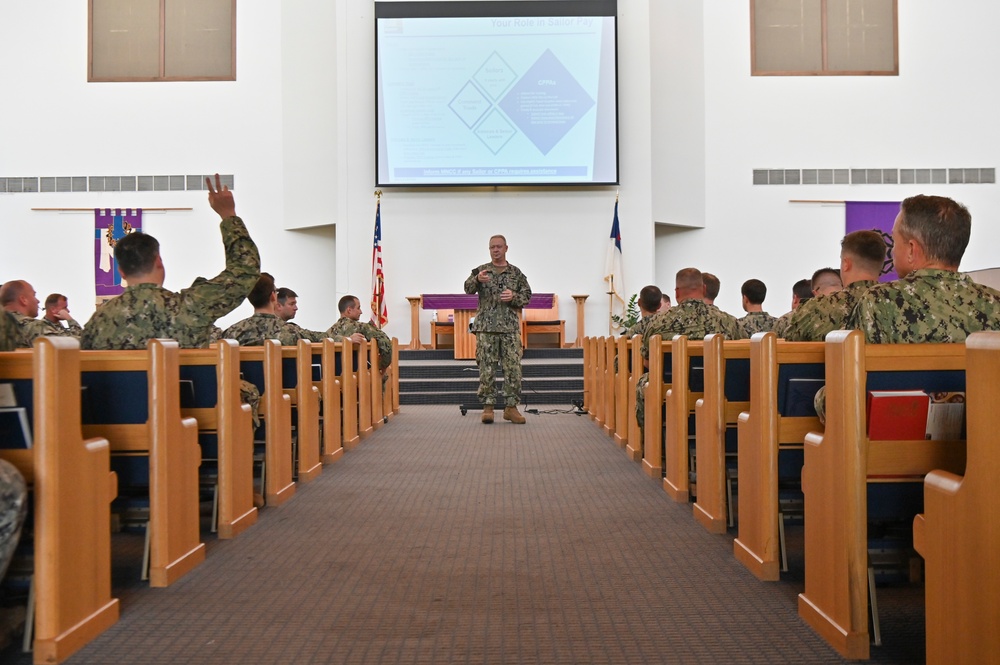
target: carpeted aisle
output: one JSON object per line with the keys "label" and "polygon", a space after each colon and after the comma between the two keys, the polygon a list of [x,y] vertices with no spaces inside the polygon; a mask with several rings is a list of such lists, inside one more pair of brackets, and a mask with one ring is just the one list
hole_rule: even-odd
{"label": "carpeted aisle", "polygon": [[[287,505],[263,510],[258,524],[232,542],[208,537],[208,561],[169,589],[152,589],[116,578],[116,592],[122,601],[122,620],[69,661],[74,663],[541,663],[840,663],[842,659],[797,618],[794,581],[768,584],[757,581],[732,557],[732,535],[710,535],[694,522],[689,505],[677,505],[588,418],[571,414],[529,415],[527,426],[480,424],[478,410],[461,417],[458,407],[412,405],[307,485]],[[873,648],[873,662],[913,662],[912,644]]]}

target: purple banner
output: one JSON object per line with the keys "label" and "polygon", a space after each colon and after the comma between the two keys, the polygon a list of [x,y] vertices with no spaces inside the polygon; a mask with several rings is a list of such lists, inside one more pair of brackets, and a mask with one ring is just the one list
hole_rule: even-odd
{"label": "purple banner", "polygon": [[95,209],[95,230],[94,234],[95,244],[95,289],[98,303],[122,293],[124,289],[114,256],[114,247],[119,239],[134,231],[142,231],[142,209]]}
{"label": "purple banner", "polygon": [[[422,294],[421,308],[426,310],[433,309],[460,309],[475,310],[478,306],[478,296],[465,294]],[[552,309],[554,294],[547,294],[533,294],[525,309]]]}
{"label": "purple banner", "polygon": [[892,259],[893,242],[891,234],[893,225],[900,208],[900,202],[863,202],[847,201],[846,205],[845,218],[845,234],[860,230],[874,230],[880,232],[887,245],[888,249],[886,258],[879,281],[884,282],[895,280],[898,276],[893,266]]}

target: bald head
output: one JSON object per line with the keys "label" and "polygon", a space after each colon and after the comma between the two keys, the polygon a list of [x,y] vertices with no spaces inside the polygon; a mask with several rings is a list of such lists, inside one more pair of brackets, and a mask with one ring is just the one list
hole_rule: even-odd
{"label": "bald head", "polygon": [[6,311],[15,312],[31,318],[37,317],[39,303],[34,289],[31,284],[23,280],[12,280],[5,283],[0,288],[0,304]]}

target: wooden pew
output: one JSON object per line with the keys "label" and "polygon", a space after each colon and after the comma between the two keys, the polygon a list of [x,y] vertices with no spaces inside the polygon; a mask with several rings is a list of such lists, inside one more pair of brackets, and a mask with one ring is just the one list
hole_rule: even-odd
{"label": "wooden pew", "polygon": [[617,350],[617,337],[607,337],[604,343],[605,365],[604,389],[603,393],[604,405],[604,430],[607,435],[613,437],[616,431],[617,418],[616,397],[616,378],[615,361]]}
{"label": "wooden pew", "polygon": [[734,431],[739,413],[749,408],[749,340],[724,341],[723,335],[711,334],[706,337],[703,344],[704,364],[704,394],[695,404],[697,477],[697,498],[692,509],[696,520],[712,533],[725,533],[728,525],[727,513],[728,497],[726,479],[727,431]]}
{"label": "wooden pew", "polygon": [[636,418],[636,394],[638,380],[644,371],[643,363],[641,355],[641,336],[636,335],[629,342],[629,358],[630,370],[628,380],[626,413],[627,431],[626,453],[632,461],[639,462],[643,459],[643,442],[642,431]]}
{"label": "wooden pew", "polygon": [[369,372],[369,381],[371,412],[372,428],[374,430],[381,428],[385,423],[383,407],[383,399],[384,393],[381,373],[379,369],[380,365],[377,343],[373,340],[367,344],[367,353]]}
{"label": "wooden pew", "polygon": [[583,410],[587,411],[589,419],[594,420],[596,406],[595,402],[596,390],[597,352],[596,338],[588,336],[583,339],[584,359],[584,375]]}
{"label": "wooden pew", "polygon": [[629,396],[634,403],[634,380],[632,373],[630,349],[630,339],[624,336],[615,337],[615,356],[618,366],[618,370],[613,379],[613,402],[615,410],[615,417],[614,438],[617,445],[623,449],[627,446],[629,438],[629,423],[635,421],[634,410],[634,404],[631,413],[629,409]]}
{"label": "wooden pew", "polygon": [[296,447],[296,468],[298,480],[306,482],[318,476],[322,469],[320,447],[320,389],[313,384],[312,373],[313,356],[311,343],[307,340],[299,340],[297,346],[282,347],[282,378],[284,393],[288,396],[295,415]]}
{"label": "wooden pew", "polygon": [[957,663],[985,663],[997,658],[1000,651],[1000,570],[996,563],[1000,546],[1000,482],[1000,448],[997,444],[995,408],[1000,401],[1000,332],[985,332],[972,334],[966,342],[967,388],[966,394],[967,442],[967,461],[964,476],[935,469],[924,479],[924,512],[914,520],[914,545],[925,561],[926,637],[926,662],[930,665]]}
{"label": "wooden pew", "polygon": [[676,335],[671,342],[672,382],[664,397],[665,407],[665,429],[663,437],[664,463],[663,488],[675,502],[687,503],[691,494],[690,477],[690,417],[693,412],[696,401],[702,397],[701,386],[703,341],[689,341],[686,335]]}
{"label": "wooden pew", "polygon": [[391,419],[400,412],[399,391],[399,343],[397,338],[392,338],[393,349],[392,362],[389,371],[389,378],[386,385],[386,399],[385,416]]}
{"label": "wooden pew", "polygon": [[[338,460],[346,449],[356,446],[360,440],[358,431],[357,408],[357,390],[354,373],[351,369],[353,361],[352,345],[348,342],[335,342],[327,337],[320,346],[321,379],[319,385],[322,396],[323,420],[323,463],[329,464]],[[314,364],[317,358],[316,353],[317,348],[314,344],[313,351]]]}
{"label": "wooden pew", "polygon": [[240,346],[240,366],[244,379],[256,385],[261,393],[259,412],[265,427],[265,471],[263,494],[268,505],[280,505],[295,495],[295,484],[292,477],[291,409],[290,398],[283,392],[281,370],[281,344],[276,340],[265,340],[262,346]]}
{"label": "wooden pew", "polygon": [[663,439],[661,432],[663,425],[663,408],[666,390],[670,389],[670,382],[664,378],[664,370],[672,367],[671,354],[672,347],[670,341],[664,342],[660,335],[653,335],[648,342],[648,383],[645,388],[645,402],[643,432],[643,469],[646,474],[659,481],[663,476]]}
{"label": "wooden pew", "polygon": [[363,438],[368,436],[374,432],[372,404],[372,374],[370,364],[371,353],[369,348],[377,345],[364,341],[355,347],[357,360],[353,367],[356,374],[358,418],[359,435]]}
{"label": "wooden pew", "polygon": [[[197,424],[194,418],[182,418],[180,408],[179,349],[175,340],[149,340],[147,351],[81,351],[81,385],[86,387],[85,396],[93,422],[82,425],[83,436],[108,438],[113,455],[148,456],[149,472],[149,520],[146,528],[149,547],[149,580],[152,587],[167,587],[205,560],[205,545],[200,541],[199,468],[202,455],[197,440]],[[129,404],[136,397],[145,400],[145,405]],[[137,376],[135,385],[125,380],[129,375]]]}
{"label": "wooden pew", "polygon": [[964,390],[965,346],[956,344],[916,344],[866,345],[861,331],[834,331],[826,337],[826,429],[822,435],[811,431],[805,438],[802,484],[805,497],[805,591],[799,595],[799,615],[821,636],[846,658],[863,659],[869,658],[868,601],[868,522],[867,485],[869,480],[892,481],[921,478],[935,468],[961,473],[965,465],[965,442],[920,440],[904,441],[869,441],[866,432],[866,404],[867,390],[887,388],[885,373],[921,372],[910,379],[895,379],[891,387],[939,390]]}
{"label": "wooden pew", "polygon": [[738,474],[739,482],[738,505],[738,535],[733,544],[735,557],[758,578],[765,581],[777,581],[780,575],[779,456],[780,452],[801,449],[806,432],[822,427],[816,416],[786,416],[781,413],[790,378],[822,378],[824,374],[824,344],[819,342],[779,342],[773,333],[756,333],[750,343],[750,408],[738,416]]}
{"label": "wooden pew", "polygon": [[119,600],[111,597],[110,504],[117,492],[115,474],[110,471],[110,446],[106,439],[84,439],[81,435],[80,350],[76,339],[57,337],[39,337],[34,344],[34,350],[0,353],[0,381],[32,381],[33,448],[21,451],[3,450],[0,455],[16,465],[31,485],[34,498],[34,663],[61,663],[117,621],[120,613]]}
{"label": "wooden pew", "polygon": [[605,337],[596,337],[594,341],[594,357],[592,411],[594,422],[603,429],[605,424],[606,416],[606,406],[607,358]]}
{"label": "wooden pew", "polygon": [[257,521],[258,512],[253,503],[253,430],[250,406],[242,403],[240,395],[240,374],[239,347],[236,341],[224,339],[205,349],[181,349],[179,355],[181,380],[190,381],[192,386],[192,402],[190,407],[182,409],[182,415],[196,419],[200,437],[210,438],[217,469],[217,508],[214,522],[217,526],[219,539],[231,539],[251,526]]}

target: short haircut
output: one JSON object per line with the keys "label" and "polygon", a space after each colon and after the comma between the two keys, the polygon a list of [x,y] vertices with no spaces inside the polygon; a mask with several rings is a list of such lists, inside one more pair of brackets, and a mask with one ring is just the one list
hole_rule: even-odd
{"label": "short haircut", "polygon": [[114,247],[114,255],[120,271],[124,276],[143,275],[151,271],[159,254],[159,242],[153,237],[143,232],[132,232],[119,239]]}
{"label": "short haircut", "polygon": [[647,312],[653,312],[657,311],[661,304],[662,300],[662,293],[658,286],[652,285],[647,285],[640,290],[639,297],[639,304],[642,309]]}
{"label": "short haircut", "polygon": [[703,282],[706,288],[706,299],[713,300],[718,297],[721,287],[721,283],[718,277],[711,273],[703,272],[702,275]]}
{"label": "short haircut", "polygon": [[746,297],[751,304],[758,305],[762,304],[766,296],[767,291],[766,286],[761,280],[755,279],[750,279],[743,283],[741,290],[741,294]]}
{"label": "short haircut", "polygon": [[701,271],[695,268],[685,268],[678,271],[676,275],[676,281],[675,285],[676,289],[684,291],[690,291],[700,289],[704,287],[704,283]]}
{"label": "short haircut", "polygon": [[53,293],[48,296],[45,300],[44,305],[46,308],[54,306],[58,304],[60,300],[67,300],[66,296],[58,293]]}
{"label": "short haircut", "polygon": [[507,246],[507,242],[505,236],[500,234],[496,234],[491,236],[489,240],[492,241],[493,239],[498,238],[502,240],[504,244],[504,246]]}
{"label": "short haircut", "polygon": [[661,299],[668,304],[671,304],[671,300],[670,296],[666,293],[662,293]]}
{"label": "short haircut", "polygon": [[811,288],[816,289],[821,285],[827,285],[840,284],[842,287],[842,282],[839,271],[831,267],[825,267],[814,272],[811,281]]}
{"label": "short haircut", "polygon": [[971,215],[965,206],[947,197],[918,195],[903,200],[900,207],[901,213],[900,233],[908,239],[916,240],[922,247],[927,259],[957,267],[960,263],[971,236]]}
{"label": "short haircut", "polygon": [[841,244],[843,252],[859,263],[861,267],[870,272],[881,273],[885,261],[886,249],[886,243],[879,231],[869,230],[858,230],[847,234],[842,240]]}
{"label": "short haircut", "polygon": [[266,306],[270,301],[271,295],[275,293],[274,278],[268,273],[262,272],[259,278],[247,297],[251,304],[256,308],[261,308]]}
{"label": "short haircut", "polygon": [[793,286],[793,295],[797,297],[801,303],[811,298],[812,298],[812,291],[811,280],[807,279],[803,279],[796,282]]}
{"label": "short haircut", "polygon": [[291,289],[286,287],[282,287],[277,289],[276,294],[277,300],[281,305],[285,305],[288,298],[298,298],[297,293]]}
{"label": "short haircut", "polygon": [[20,280],[11,280],[0,286],[0,306],[5,306],[14,302],[23,295],[27,295],[28,287],[27,282]]}
{"label": "short haircut", "polygon": [[338,310],[341,314],[345,314],[348,308],[354,305],[355,302],[358,302],[360,306],[360,299],[353,295],[345,295],[339,300],[338,305]]}

